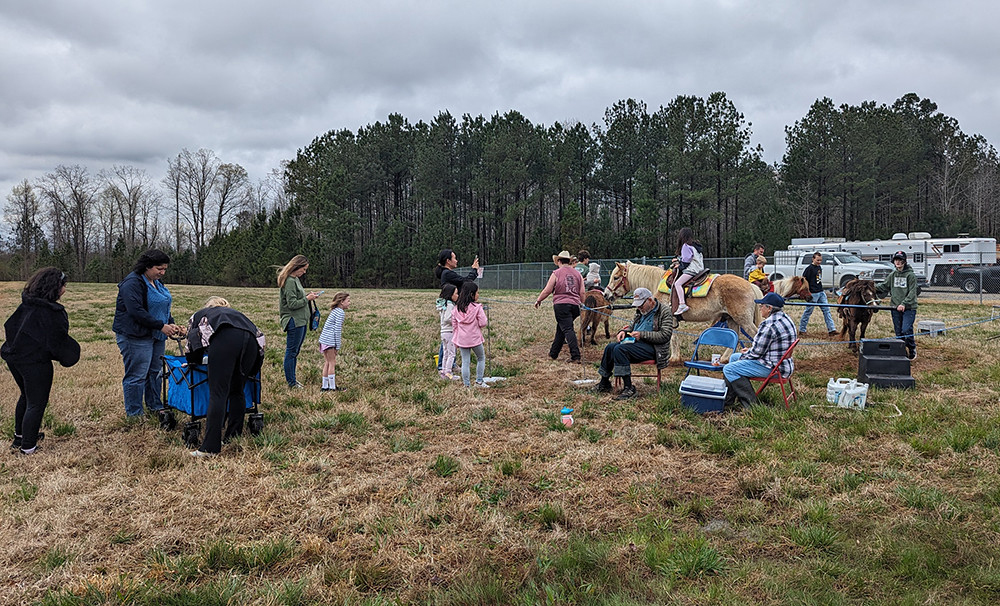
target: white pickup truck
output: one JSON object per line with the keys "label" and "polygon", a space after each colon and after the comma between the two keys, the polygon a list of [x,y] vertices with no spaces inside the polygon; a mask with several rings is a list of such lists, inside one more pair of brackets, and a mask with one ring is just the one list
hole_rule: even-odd
{"label": "white pickup truck", "polygon": [[[850,253],[822,251],[823,259],[821,266],[822,279],[825,290],[841,289],[848,281],[857,278],[874,280],[881,283],[895,268],[889,263],[877,262],[867,262]],[[800,275],[812,262],[812,252],[790,251],[775,251],[773,264],[765,265],[764,272],[770,274],[771,280],[778,280],[794,275]]]}

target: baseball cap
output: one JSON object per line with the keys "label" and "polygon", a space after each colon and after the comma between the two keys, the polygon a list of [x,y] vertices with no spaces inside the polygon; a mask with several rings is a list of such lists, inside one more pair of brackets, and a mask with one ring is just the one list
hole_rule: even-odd
{"label": "baseball cap", "polygon": [[632,306],[637,307],[641,305],[653,296],[650,290],[646,288],[640,287],[635,290],[633,296],[633,301]]}

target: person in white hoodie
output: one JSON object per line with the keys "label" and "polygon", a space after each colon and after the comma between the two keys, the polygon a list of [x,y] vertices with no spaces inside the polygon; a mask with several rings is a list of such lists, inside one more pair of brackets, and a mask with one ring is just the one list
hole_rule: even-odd
{"label": "person in white hoodie", "polygon": [[452,315],[458,295],[458,290],[453,283],[445,283],[436,302],[436,308],[440,314],[441,355],[439,375],[444,379],[455,380],[461,379],[450,371],[454,368],[456,350],[453,341],[454,327],[453,329]]}

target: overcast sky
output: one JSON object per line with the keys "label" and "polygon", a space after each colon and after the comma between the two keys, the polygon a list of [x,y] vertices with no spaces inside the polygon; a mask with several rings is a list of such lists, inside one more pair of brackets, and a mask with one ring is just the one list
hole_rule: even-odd
{"label": "overcast sky", "polygon": [[707,0],[508,0],[503,2],[403,0],[253,2],[245,0],[98,1],[0,0],[0,201],[24,178],[32,180],[62,164],[87,166],[93,173],[117,163],[142,167],[159,182],[169,159],[183,149],[211,148],[223,161],[241,164],[258,180],[325,131],[345,128],[353,131],[398,112],[412,122],[431,120],[439,111],[487,116],[514,108],[534,123],[600,122],[606,108],[625,97],[646,101],[651,112],[680,95],[706,96],[724,91],[752,125],[753,143],[762,145],[768,162],[779,161],[784,153],[784,127],[803,117],[816,98],[829,97],[838,105],[874,101],[889,104],[910,91],[933,101],[968,134],[981,134],[995,146],[1000,138],[997,113],[1000,108],[1000,46],[995,29],[1000,5],[986,0],[773,1]]}

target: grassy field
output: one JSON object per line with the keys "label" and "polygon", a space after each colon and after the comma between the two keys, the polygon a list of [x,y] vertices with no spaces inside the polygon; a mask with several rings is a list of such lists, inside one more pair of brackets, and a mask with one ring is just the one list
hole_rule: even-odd
{"label": "grassy field", "polygon": [[[121,398],[121,360],[110,331],[115,286],[72,283],[64,299],[83,358],[73,369],[58,368],[39,456],[0,456],[0,603],[7,604],[636,604],[993,604],[1000,601],[1000,340],[985,341],[1000,330],[1000,322],[978,324],[935,338],[920,338],[915,391],[872,390],[864,412],[823,408],[827,379],[856,375],[857,362],[844,345],[823,338],[799,346],[795,379],[802,397],[789,413],[776,398],[745,413],[698,416],[681,407],[677,390],[684,369],[668,369],[661,394],[649,380],[639,383],[640,399],[624,402],[590,394],[571,380],[594,377],[603,341],[586,349],[583,367],[545,357],[554,328],[551,307],[530,308],[535,292],[485,292],[492,326],[489,374],[509,377],[490,390],[472,390],[438,379],[432,365],[439,336],[431,291],[353,291],[337,376],[342,392],[320,394],[316,332],[309,335],[298,365],[305,391],[288,391],[280,371],[283,351],[275,290],[173,286],[175,317],[186,318],[210,295],[224,295],[266,331],[269,344],[263,371],[265,432],[225,446],[222,456],[207,461],[190,458],[176,431],[125,423]],[[943,319],[950,327],[991,316],[989,306],[922,303],[917,319]],[[16,389],[7,370],[0,373],[0,425],[9,440]],[[1,283],[0,313],[12,313],[22,284]],[[891,336],[891,317],[879,312],[868,336]],[[577,409],[571,430],[558,421],[564,404]],[[686,353],[699,326],[683,326]]]}

